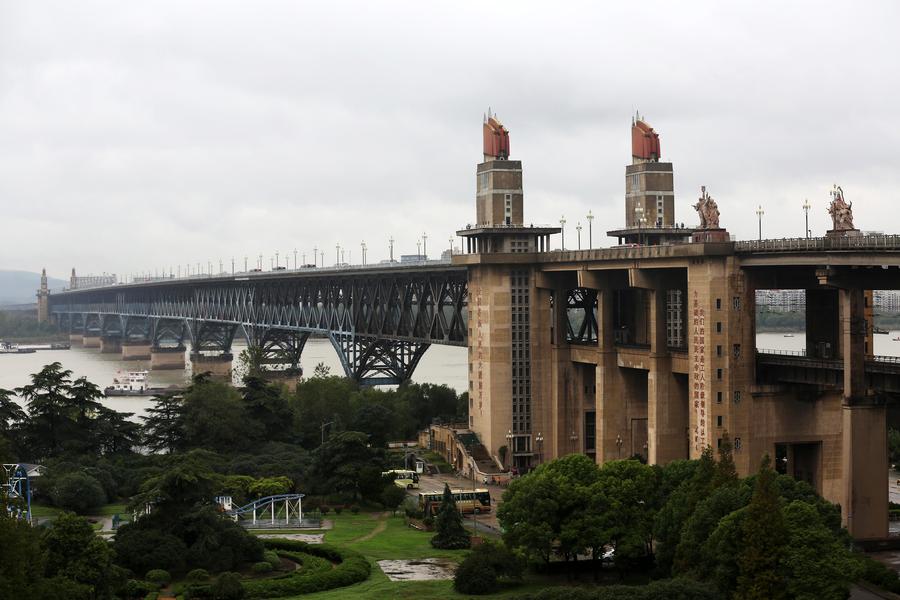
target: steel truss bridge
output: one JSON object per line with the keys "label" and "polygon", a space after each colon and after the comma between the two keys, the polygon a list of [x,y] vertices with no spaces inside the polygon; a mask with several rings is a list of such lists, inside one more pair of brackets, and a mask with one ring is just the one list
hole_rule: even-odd
{"label": "steel truss bridge", "polygon": [[430,344],[467,345],[467,268],[434,261],[411,266],[397,265],[240,274],[205,278],[165,279],[142,283],[69,291],[50,295],[49,308],[61,328],[72,333],[121,339],[122,343],[148,343],[156,350],[183,348],[188,340],[195,355],[211,354],[230,355],[232,341],[239,335],[263,352],[262,362],[273,370],[299,368],[300,355],[310,334],[327,337],[336,350],[346,376],[366,385],[397,384],[409,379]]}

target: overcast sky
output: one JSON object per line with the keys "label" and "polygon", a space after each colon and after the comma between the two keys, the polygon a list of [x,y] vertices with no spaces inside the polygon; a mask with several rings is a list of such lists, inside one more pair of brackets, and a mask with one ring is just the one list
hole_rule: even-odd
{"label": "overcast sky", "polygon": [[32,270],[130,273],[235,258],[241,267],[245,256],[303,253],[324,247],[326,264],[334,263],[336,244],[344,245],[358,263],[362,239],[368,243],[370,261],[387,257],[389,236],[396,238],[396,253],[413,253],[424,231],[431,256],[446,248],[453,231],[474,219],[475,166],[481,159],[481,117],[490,105],[511,132],[511,157],[524,161],[525,222],[551,223],[566,215],[568,243],[588,209],[594,212],[594,245],[610,245],[603,233],[624,223],[624,167],[630,160],[630,119],[637,108],[661,135],[663,159],[675,163],[676,221],[698,222],[691,205],[704,184],[720,205],[722,225],[739,238],[756,237],[756,206],[762,204],[764,236],[802,236],[804,198],[811,200],[810,227],[819,236],[831,223],[826,210],[832,183],[842,184],[860,229],[900,233],[900,44],[898,3],[746,2],[535,3],[515,2],[87,2],[0,2],[0,268]]}

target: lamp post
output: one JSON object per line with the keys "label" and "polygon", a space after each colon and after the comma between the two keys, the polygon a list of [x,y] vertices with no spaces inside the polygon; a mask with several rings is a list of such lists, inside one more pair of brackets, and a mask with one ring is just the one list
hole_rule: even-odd
{"label": "lamp post", "polygon": [[621,458],[621,450],[624,443],[624,441],[621,436],[622,435],[617,435],[616,438],[615,443],[617,447],[618,457],[620,460]]}
{"label": "lamp post", "polygon": [[578,222],[576,226],[577,236],[577,246],[578,250],[581,250],[581,234],[582,226],[580,222]]}
{"label": "lamp post", "polygon": [[539,463],[542,462],[542,449],[544,441],[544,437],[543,437],[541,432],[538,432],[535,440],[537,447],[538,459]]}
{"label": "lamp post", "polygon": [[280,266],[279,257],[279,252],[277,251],[275,251],[275,266],[276,268]]}
{"label": "lamp post", "polygon": [[455,238],[452,237],[448,238],[449,248],[449,253],[451,257],[453,254],[453,243],[454,239]]}
{"label": "lamp post", "polygon": [[561,250],[565,251],[565,243],[564,245],[565,237],[565,228],[566,220],[563,214],[561,217],[559,222],[561,227]]}
{"label": "lamp post", "polygon": [[340,245],[336,243],[336,263],[335,261],[336,267],[340,262]]}
{"label": "lamp post", "polygon": [[365,266],[366,264],[366,245],[365,241],[361,241],[362,259],[362,265]]}
{"label": "lamp post", "polygon": [[[298,266],[297,265],[297,256],[298,252],[296,248],[293,250],[294,258],[294,270],[297,270]],[[305,261],[305,253],[304,255],[304,263]]]}
{"label": "lamp post", "polygon": [[590,210],[589,211],[586,217],[588,223],[589,237],[589,249],[592,249],[592,223],[594,216]]}
{"label": "lamp post", "polygon": [[318,255],[317,257],[318,251],[318,247],[314,246],[313,252],[314,264],[315,267],[318,267]]}
{"label": "lamp post", "polygon": [[420,261],[422,260],[422,256],[421,241],[420,239],[418,242],[417,240],[417,260]]}
{"label": "lamp post", "polygon": [[423,260],[427,260],[427,235],[424,231],[422,237],[422,246]]}
{"label": "lamp post", "polygon": [[761,206],[762,205],[759,205],[756,211],[757,217],[758,215],[759,231],[759,238],[758,238],[761,242],[762,237],[761,230],[761,220],[764,213],[764,211]]}
{"label": "lamp post", "polygon": [[234,276],[235,272],[235,260],[233,256],[231,259],[231,266],[232,276]]}
{"label": "lamp post", "polygon": [[390,263],[393,263],[393,256],[394,238],[391,236],[389,239],[389,257]]}
{"label": "lamp post", "polygon": [[810,203],[806,198],[802,206],[805,213],[805,236],[808,240],[810,236],[810,232],[808,224],[808,214],[811,207]]}
{"label": "lamp post", "polygon": [[248,270],[248,256],[245,255],[244,260],[244,272],[246,273]]}
{"label": "lamp post", "polygon": [[[510,428],[505,437],[507,441],[507,456],[511,458],[512,457],[514,436]],[[507,469],[508,469],[508,465],[504,465]]]}

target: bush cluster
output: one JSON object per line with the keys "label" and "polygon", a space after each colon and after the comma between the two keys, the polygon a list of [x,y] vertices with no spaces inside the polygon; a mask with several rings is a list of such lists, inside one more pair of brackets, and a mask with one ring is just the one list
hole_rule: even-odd
{"label": "bush cluster", "polygon": [[152,569],[146,573],[145,579],[150,582],[157,585],[159,587],[163,587],[167,585],[171,582],[171,576],[168,571],[161,569]]}
{"label": "bush cluster", "polygon": [[651,582],[650,584],[643,586],[616,585],[593,588],[554,587],[545,589],[535,593],[519,596],[517,600],[719,600],[720,596],[714,587],[706,583],[688,579],[677,578]]}
{"label": "bush cluster", "polygon": [[499,579],[505,577],[516,580],[520,579],[525,568],[525,560],[512,552],[503,545],[486,541],[474,549],[463,561],[458,568],[454,578],[454,588],[459,592],[465,594],[488,594],[498,590],[500,586]]}
{"label": "bush cluster", "polygon": [[244,588],[248,598],[276,598],[285,596],[311,593],[355,584],[368,579],[371,572],[371,565],[363,556],[355,552],[343,549],[338,549],[325,545],[310,545],[303,542],[290,540],[265,540],[267,548],[280,551],[297,552],[325,559],[336,564],[336,568],[309,572],[305,567],[285,577],[244,582]]}

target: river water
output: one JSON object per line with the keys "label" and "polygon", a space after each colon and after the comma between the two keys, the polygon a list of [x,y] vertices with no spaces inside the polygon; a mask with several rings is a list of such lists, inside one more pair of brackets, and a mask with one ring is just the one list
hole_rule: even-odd
{"label": "river water", "polygon": [[[40,351],[30,354],[14,354],[0,355],[0,388],[10,389],[28,384],[30,375],[50,362],[57,361],[73,372],[73,378],[83,376],[102,388],[110,384],[118,371],[149,369],[148,361],[122,361],[118,354],[102,354],[96,349],[74,347],[70,350]],[[425,353],[414,373],[412,380],[421,383],[445,384],[460,392],[467,390],[467,350],[463,347],[433,345]],[[323,363],[331,369],[331,373],[339,376],[343,372],[338,358],[330,342],[324,339],[309,339],[303,353],[301,363],[305,373],[311,375],[317,363]],[[757,333],[757,348],[762,349],[800,351],[805,348],[805,336],[801,331],[793,334],[775,333]],[[110,408],[140,416],[153,404],[149,397],[115,397],[102,399],[103,403]],[[163,386],[185,384],[190,380],[190,368],[183,371],[152,371],[149,377],[150,386]],[[900,331],[891,331],[889,335],[875,335],[875,354],[881,355],[900,356],[900,341],[892,340],[900,335]],[[235,343],[232,351],[236,358],[245,347]]]}

